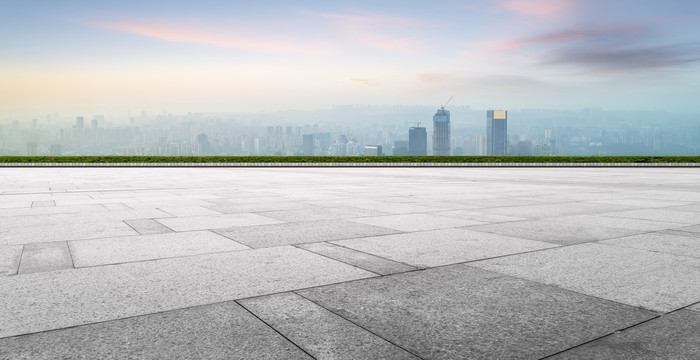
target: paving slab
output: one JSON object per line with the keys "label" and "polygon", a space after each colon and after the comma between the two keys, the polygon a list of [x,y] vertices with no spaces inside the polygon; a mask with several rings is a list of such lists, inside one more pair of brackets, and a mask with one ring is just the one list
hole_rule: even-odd
{"label": "paving slab", "polygon": [[615,334],[592,342],[562,353],[550,359],[627,359],[631,360],[658,359],[670,359],[687,360],[700,359],[700,313],[686,310],[679,310]]}
{"label": "paving slab", "polygon": [[262,212],[287,210],[302,209],[312,207],[312,205],[297,201],[280,201],[278,202],[268,201],[237,203],[223,203],[215,205],[204,205],[204,207],[217,212],[227,214]]}
{"label": "paving slab", "polygon": [[534,240],[548,242],[557,244],[568,245],[602,240],[643,233],[645,231],[617,228],[595,227],[577,224],[573,222],[560,222],[538,219],[534,220],[471,226],[468,229],[473,230],[512,236]]}
{"label": "paving slab", "polygon": [[690,305],[700,300],[700,259],[595,243],[577,245],[550,249],[545,251],[523,254],[471,263],[471,265],[485,269],[561,287],[582,293],[631,305],[662,312],[668,312]]}
{"label": "paving slab", "polygon": [[202,206],[169,206],[163,207],[162,205],[157,208],[163,211],[177,217],[193,216],[206,215],[220,215],[221,213],[217,211],[206,208]]}
{"label": "paving slab", "polygon": [[136,220],[124,220],[124,222],[142,235],[157,234],[169,233],[173,232],[173,230],[152,219],[138,219]]}
{"label": "paving slab", "polygon": [[109,238],[105,239],[81,240],[68,242],[72,254],[75,267],[84,267],[168,258],[229,251],[245,250],[250,248],[210,231],[194,231],[151,235]]}
{"label": "paving slab", "polygon": [[502,215],[529,218],[545,218],[549,217],[573,215],[594,214],[612,211],[626,210],[632,208],[630,206],[610,204],[595,204],[583,202],[564,202],[562,203],[555,203],[536,205],[529,205],[506,207],[488,208],[482,209],[483,212]]}
{"label": "paving slab", "polygon": [[558,246],[548,243],[463,229],[443,229],[431,231],[419,232],[334,241],[331,243],[414,266],[424,268],[451,264],[549,248]]}
{"label": "paving slab", "polygon": [[240,251],[84,268],[67,271],[60,271],[0,277],[0,320],[0,337],[4,337],[55,329],[226,301],[375,276],[374,274],[310,252],[292,247]]}
{"label": "paving slab", "polygon": [[4,240],[5,244],[12,245],[51,242],[58,242],[70,240],[114,237],[121,236],[140,235],[121,220],[105,221],[91,219],[90,221],[84,221],[61,224],[38,225],[6,229],[0,228],[0,239]]}
{"label": "paving slab", "polygon": [[693,212],[676,211],[663,208],[659,209],[645,209],[625,211],[615,212],[610,213],[608,216],[629,218],[661,221],[687,224],[692,225],[700,225],[700,214]]}
{"label": "paving slab", "polygon": [[233,301],[224,303],[165,312],[34,334],[0,339],[1,359],[188,359],[313,359]]}
{"label": "paving slab", "polygon": [[322,220],[337,220],[362,217],[388,215],[388,213],[379,211],[352,207],[350,206],[326,207],[314,207],[292,210],[275,211],[263,212],[258,214],[286,222],[296,222]]}
{"label": "paving slab", "polygon": [[56,204],[54,200],[41,200],[37,201],[33,201],[31,206],[34,207],[52,207],[56,206]]}
{"label": "paving slab", "polygon": [[437,212],[433,215],[441,216],[445,216],[471,220],[487,223],[498,223],[516,221],[526,220],[528,218],[485,213],[477,211],[471,210],[452,210],[448,211]]}
{"label": "paving slab", "polygon": [[346,199],[326,201],[313,201],[308,203],[319,206],[330,206],[334,205],[343,206],[350,206],[363,209],[379,211],[394,214],[426,213],[430,212],[445,211],[444,207],[425,206],[409,203],[389,203],[377,201],[368,196],[350,201]]}
{"label": "paving slab", "polygon": [[585,215],[569,216],[551,217],[546,220],[568,223],[591,228],[597,227],[616,228],[643,231],[657,231],[682,227],[686,225],[680,223],[628,218],[607,216],[607,214],[601,215]]}
{"label": "paving slab", "polygon": [[66,242],[49,242],[47,243],[35,243],[24,245],[18,274],[25,274],[64,270],[73,268],[72,258]]}
{"label": "paving slab", "polygon": [[23,246],[21,245],[0,245],[0,276],[11,275],[17,274],[20,262]]}
{"label": "paving slab", "polygon": [[326,241],[397,233],[395,230],[342,220],[323,220],[321,221],[314,221],[291,223],[285,223],[261,226],[215,230],[215,232],[253,248],[259,248],[295,244]]}
{"label": "paving slab", "polygon": [[540,358],[652,318],[653,312],[587,296],[559,288],[462,265],[454,265],[435,269],[413,272],[298,291],[299,294],[371,332],[425,359],[475,359]]}
{"label": "paving slab", "polygon": [[403,214],[399,215],[377,216],[370,217],[349,219],[350,221],[388,228],[400,231],[414,231],[431,230],[483,224],[482,222],[466,219],[434,215],[435,214]]}
{"label": "paving slab", "polygon": [[238,214],[212,215],[183,217],[156,219],[160,223],[175,231],[188,231],[214,229],[220,229],[236,227],[240,227],[261,225],[276,224],[282,223],[281,221],[256,214],[248,213],[240,213]]}
{"label": "paving slab", "polygon": [[700,238],[661,233],[648,233],[638,235],[603,241],[601,243],[612,245],[655,251],[684,256],[696,257],[700,259]]}
{"label": "paving slab", "polygon": [[688,202],[672,201],[657,200],[653,199],[637,198],[622,198],[620,199],[592,200],[588,202],[594,203],[611,204],[625,205],[646,208],[671,207],[681,206],[689,204]]}
{"label": "paving slab", "polygon": [[346,359],[350,360],[359,359],[407,359],[418,360],[419,358],[350,322],[349,321],[294,293],[283,293],[249,299],[240,300],[239,303],[276,330],[317,359]]}
{"label": "paving slab", "polygon": [[386,275],[403,272],[417,270],[418,268],[405,264],[376,256],[348,248],[325,242],[299,244],[295,246],[304,249],[369,271],[382,275]]}

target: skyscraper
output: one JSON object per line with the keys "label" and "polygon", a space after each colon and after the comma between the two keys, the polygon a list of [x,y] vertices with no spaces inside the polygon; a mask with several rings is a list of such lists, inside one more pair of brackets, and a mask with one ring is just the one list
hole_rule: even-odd
{"label": "skyscraper", "polygon": [[508,145],[507,140],[507,111],[503,110],[487,110],[487,155],[500,156],[507,155],[507,149]]}
{"label": "skyscraper", "polygon": [[302,143],[303,145],[303,155],[311,156],[314,155],[314,135],[312,134],[304,134]]}
{"label": "skyscraper", "polygon": [[409,127],[408,155],[415,156],[423,156],[427,155],[427,133],[426,128],[417,126],[415,127]]}
{"label": "skyscraper", "polygon": [[445,110],[443,105],[433,117],[433,155],[442,156],[450,156],[450,111]]}

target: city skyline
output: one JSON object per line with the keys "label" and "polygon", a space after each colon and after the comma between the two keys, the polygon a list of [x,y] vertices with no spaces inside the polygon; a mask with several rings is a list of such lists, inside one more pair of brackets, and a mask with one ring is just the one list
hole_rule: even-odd
{"label": "city skyline", "polygon": [[430,2],[342,2],[324,1],[242,3],[170,1],[99,3],[80,1],[3,1],[0,17],[0,44],[3,48],[0,66],[0,119],[22,119],[52,114],[120,114],[146,112],[261,112],[326,108],[339,104],[439,105],[454,93],[453,105],[480,108],[533,108],[576,109],[596,107],[612,110],[666,110],[699,115],[696,87],[700,78],[699,3],[691,1],[582,1],[507,0],[465,1]]}

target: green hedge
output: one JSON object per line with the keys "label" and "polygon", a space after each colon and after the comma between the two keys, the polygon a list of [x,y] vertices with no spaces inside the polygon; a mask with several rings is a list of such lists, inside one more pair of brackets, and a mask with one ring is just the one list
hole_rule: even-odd
{"label": "green hedge", "polygon": [[53,156],[0,156],[0,163],[252,163],[358,163],[436,163],[537,163],[696,163],[700,162],[700,156]]}

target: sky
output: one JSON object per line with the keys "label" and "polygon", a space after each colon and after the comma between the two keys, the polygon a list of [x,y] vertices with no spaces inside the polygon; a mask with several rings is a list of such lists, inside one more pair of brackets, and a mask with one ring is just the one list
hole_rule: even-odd
{"label": "sky", "polygon": [[521,108],[574,109],[590,107],[619,110],[657,110],[700,114],[700,0],[458,0],[286,1],[182,0],[152,1],[64,0],[60,1],[0,0],[0,117],[55,113],[84,114],[123,114],[130,112],[249,112],[328,108],[340,104],[442,105],[453,95],[452,105],[502,109]]}

